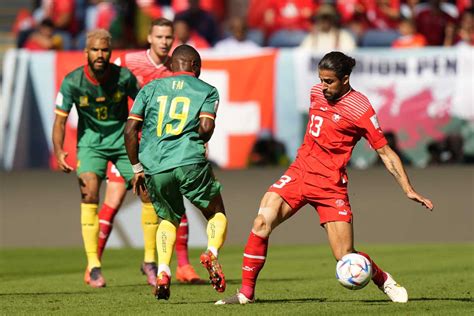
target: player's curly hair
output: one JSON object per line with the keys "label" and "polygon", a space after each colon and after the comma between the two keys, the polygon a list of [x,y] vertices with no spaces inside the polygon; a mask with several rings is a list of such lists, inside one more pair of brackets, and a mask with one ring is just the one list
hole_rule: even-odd
{"label": "player's curly hair", "polygon": [[90,43],[93,39],[104,39],[110,44],[108,45],[112,45],[112,37],[109,31],[108,31],[104,29],[96,29],[89,31],[87,34],[86,43],[86,47],[89,47]]}
{"label": "player's curly hair", "polygon": [[326,54],[319,62],[318,67],[320,69],[330,70],[335,72],[337,78],[342,79],[346,75],[350,75],[353,69],[356,64],[356,60],[353,58],[344,54],[344,53],[338,51],[334,51]]}

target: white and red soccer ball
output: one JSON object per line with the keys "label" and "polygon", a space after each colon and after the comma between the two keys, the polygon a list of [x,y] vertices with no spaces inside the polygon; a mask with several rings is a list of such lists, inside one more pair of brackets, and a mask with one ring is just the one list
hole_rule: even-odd
{"label": "white and red soccer ball", "polygon": [[371,279],[372,275],[372,268],[371,264],[369,260],[363,256],[355,253],[351,253],[344,256],[337,262],[336,269],[336,277],[340,284],[347,288],[352,290],[356,290],[360,289],[364,287],[368,284]]}

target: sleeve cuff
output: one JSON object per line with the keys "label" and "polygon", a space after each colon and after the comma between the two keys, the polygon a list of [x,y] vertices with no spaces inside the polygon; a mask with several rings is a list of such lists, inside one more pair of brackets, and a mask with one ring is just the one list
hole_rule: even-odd
{"label": "sleeve cuff", "polygon": [[56,110],[55,108],[54,113],[60,116],[67,117],[68,117],[69,113],[68,112],[57,109]]}
{"label": "sleeve cuff", "polygon": [[204,118],[209,118],[213,120],[215,120],[215,114],[207,112],[201,112],[199,116],[199,118],[206,117]]}
{"label": "sleeve cuff", "polygon": [[140,116],[132,114],[131,113],[128,117],[128,119],[136,120],[139,121],[143,121],[143,118]]}

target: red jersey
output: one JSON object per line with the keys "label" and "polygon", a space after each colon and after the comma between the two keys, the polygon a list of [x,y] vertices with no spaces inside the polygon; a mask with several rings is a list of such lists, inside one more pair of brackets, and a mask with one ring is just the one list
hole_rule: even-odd
{"label": "red jersey", "polygon": [[310,18],[316,7],[312,0],[270,0],[269,5],[270,9],[274,11],[274,23],[271,27],[272,32],[283,29],[294,30],[309,30],[311,26]]}
{"label": "red jersey", "polygon": [[145,51],[135,52],[128,53],[114,61],[117,65],[128,68],[135,76],[137,80],[141,87],[142,87],[151,81],[157,79],[171,76],[172,72],[170,68],[170,59],[164,64],[157,65],[152,59],[150,55],[150,49]]}
{"label": "red jersey", "polygon": [[309,119],[303,143],[299,149],[295,163],[305,169],[308,173],[317,175],[314,181],[327,179],[332,183],[347,182],[345,169],[354,147],[361,137],[366,138],[374,149],[378,149],[388,144],[379,126],[375,112],[368,99],[358,91],[351,90],[335,102],[328,102],[325,98],[322,91],[322,84],[317,84],[311,88]]}
{"label": "red jersey", "polygon": [[[129,69],[137,79],[138,83],[142,87],[152,80],[172,76],[172,72],[170,68],[170,59],[164,64],[157,65],[150,56],[150,49],[144,51],[127,53],[116,59],[114,63],[119,66],[125,67]],[[123,183],[125,181],[116,168],[110,161],[107,170],[107,177],[110,182],[116,182]],[[129,102],[129,111],[133,105],[133,102]]]}

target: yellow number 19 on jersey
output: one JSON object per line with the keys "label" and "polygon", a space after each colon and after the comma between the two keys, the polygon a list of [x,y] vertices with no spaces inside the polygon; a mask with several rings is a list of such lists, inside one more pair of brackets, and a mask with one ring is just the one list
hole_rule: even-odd
{"label": "yellow number 19 on jersey", "polygon": [[[178,135],[182,133],[188,116],[190,103],[190,99],[186,97],[181,97],[177,96],[171,100],[171,103],[168,114],[172,121],[178,121],[178,123],[174,128],[171,122],[165,125],[165,130],[166,134]],[[165,116],[166,112],[166,108],[168,104],[168,96],[159,96],[157,99],[159,106],[157,125],[157,136],[162,136],[163,132],[163,123]],[[179,113],[177,113],[177,107],[180,102],[182,105],[182,111]]]}

